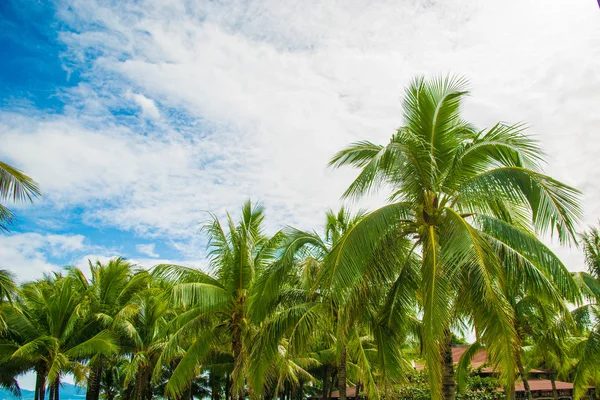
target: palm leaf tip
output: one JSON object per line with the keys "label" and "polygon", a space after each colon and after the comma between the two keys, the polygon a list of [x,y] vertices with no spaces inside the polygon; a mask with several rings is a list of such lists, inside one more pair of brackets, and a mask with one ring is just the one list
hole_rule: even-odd
{"label": "palm leaf tip", "polygon": [[35,181],[20,170],[10,165],[0,161],[0,199],[5,200],[11,200],[14,202],[19,202],[32,201],[41,195],[41,191],[38,185]]}

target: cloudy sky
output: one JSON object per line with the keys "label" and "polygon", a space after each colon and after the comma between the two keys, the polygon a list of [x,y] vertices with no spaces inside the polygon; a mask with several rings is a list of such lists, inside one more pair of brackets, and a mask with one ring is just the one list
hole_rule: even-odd
{"label": "cloudy sky", "polygon": [[[149,267],[165,259],[202,267],[205,250],[197,229],[209,210],[221,216],[226,209],[235,213],[247,197],[265,202],[271,232],[285,225],[320,229],[324,210],[340,206],[339,196],[355,174],[348,170],[330,171],[325,165],[333,153],[353,140],[387,141],[401,121],[400,101],[403,89],[413,76],[456,73],[469,77],[473,92],[465,107],[466,116],[482,128],[499,121],[526,121],[549,154],[546,172],[584,191],[585,227],[600,218],[599,143],[596,138],[600,117],[600,11],[596,0],[515,0],[493,1],[462,0],[324,1],[301,0],[205,1],[109,1],[91,0],[39,1],[3,0],[0,6],[0,159],[26,171],[40,183],[44,197],[33,205],[15,206],[20,222],[11,234],[0,236],[0,267],[14,271],[21,280],[32,279],[47,271],[69,264],[83,264],[86,259],[122,255]],[[571,269],[581,269],[579,251],[554,247]],[[385,193],[363,201],[368,207],[380,204]]]}

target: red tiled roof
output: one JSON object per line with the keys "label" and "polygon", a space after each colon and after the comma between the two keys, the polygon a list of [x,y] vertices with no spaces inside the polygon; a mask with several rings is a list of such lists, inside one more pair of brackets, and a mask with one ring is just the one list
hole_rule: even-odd
{"label": "red tiled roof", "polygon": [[[489,362],[485,349],[480,349],[475,355],[472,359],[471,366],[476,369]],[[452,354],[453,362],[456,366],[459,362],[464,353],[468,350],[469,346],[462,345],[458,346],[452,346]],[[480,372],[490,374],[495,372],[494,368],[490,366],[485,366]],[[534,369],[528,371],[531,373],[544,373],[544,370]],[[415,364],[415,370],[423,370],[424,366],[420,364]]]}
{"label": "red tiled roof", "polygon": [[[552,390],[552,384],[550,380],[542,379],[534,379],[532,380],[528,380],[529,386],[532,391],[545,391]],[[557,390],[573,390],[573,384],[567,382],[555,381],[556,386]],[[520,392],[525,391],[524,387],[524,383],[522,381],[515,384],[515,391]]]}
{"label": "red tiled roof", "polygon": [[[484,349],[480,349],[475,355],[472,360],[472,364],[473,368],[477,368],[488,362],[486,351]],[[452,346],[452,358],[454,364],[458,364],[462,356],[469,347],[470,346],[466,346],[463,345],[459,346]],[[424,366],[420,364],[415,364],[415,370],[423,370]]]}

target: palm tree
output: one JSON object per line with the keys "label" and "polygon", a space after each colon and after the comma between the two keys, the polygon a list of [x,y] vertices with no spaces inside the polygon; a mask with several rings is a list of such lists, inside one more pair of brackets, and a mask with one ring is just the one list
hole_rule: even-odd
{"label": "palm tree", "polygon": [[153,395],[153,376],[159,376],[164,364],[162,356],[170,340],[170,324],[176,317],[176,311],[171,306],[169,299],[169,292],[159,285],[154,284],[149,288],[135,294],[130,303],[135,310],[128,318],[129,323],[127,327],[128,335],[122,338],[122,353],[128,355],[129,362],[124,369],[124,383],[125,387],[131,386],[131,398],[135,400],[150,400]]}
{"label": "palm tree", "polygon": [[36,182],[15,167],[0,161],[0,230],[4,231],[8,231],[8,227],[14,222],[14,213],[2,204],[7,201],[18,202],[31,201],[42,194]]}
{"label": "palm tree", "polygon": [[594,227],[581,235],[587,272],[576,273],[576,277],[587,302],[573,311],[576,320],[579,326],[581,339],[575,347],[574,352],[577,356],[577,363],[575,367],[574,383],[575,387],[575,398],[579,399],[585,395],[589,384],[598,388],[600,384],[600,371],[597,360],[600,359],[600,232]]}
{"label": "palm tree", "polygon": [[[137,304],[132,303],[133,297],[142,290],[147,289],[149,284],[149,275],[146,271],[135,272],[132,264],[122,258],[113,258],[103,265],[99,260],[94,264],[89,260],[90,279],[88,280],[82,271],[76,268],[71,268],[70,275],[77,279],[85,291],[85,296],[90,308],[90,317],[96,320],[96,324],[90,326],[90,331],[86,333],[92,336],[106,329],[111,331],[119,338],[130,339],[129,320],[138,310]],[[89,363],[90,370],[87,382],[86,400],[99,400],[103,369],[107,363],[107,358],[100,353],[92,357]]]}
{"label": "palm tree", "polygon": [[[211,275],[196,269],[170,265],[155,266],[154,275],[174,282],[173,290],[174,300],[184,311],[178,319],[179,325],[163,356],[165,360],[173,359],[181,349],[180,345],[184,337],[193,338],[165,388],[167,396],[180,396],[189,385],[199,365],[205,364],[211,349],[227,347],[233,362],[230,378],[231,382],[230,391],[233,400],[243,399],[246,391],[246,378],[253,372],[248,369],[248,359],[257,327],[252,323],[254,310],[250,307],[249,300],[253,292],[256,276],[273,258],[280,239],[279,233],[270,239],[263,232],[264,209],[260,203],[254,205],[249,201],[243,204],[240,221],[236,224],[231,216],[227,213],[227,231],[215,215],[202,229],[208,234]],[[249,385],[248,390],[262,390]]]}
{"label": "palm tree", "polygon": [[575,222],[581,216],[578,191],[543,174],[540,168],[542,152],[534,141],[523,134],[523,126],[498,123],[490,129],[478,130],[462,118],[461,101],[468,94],[466,80],[454,77],[431,79],[415,78],[406,91],[403,105],[404,123],[385,146],[365,141],[354,143],[334,156],[329,165],[336,167],[350,165],[360,169],[359,175],[344,193],[345,197],[356,198],[382,187],[391,188],[390,204],[370,213],[342,238],[328,259],[320,280],[331,283],[335,292],[342,295],[361,283],[376,265],[368,262],[381,247],[383,239],[393,233],[411,240],[413,244],[412,252],[420,256],[420,280],[418,288],[423,317],[423,349],[434,397],[452,399],[456,395],[450,354],[451,331],[454,315],[459,315],[473,325],[480,340],[486,347],[493,363],[500,365],[507,389],[513,386],[517,343],[513,312],[501,288],[507,274],[519,268],[533,281],[542,279],[536,271],[558,272],[559,285],[567,285],[562,276],[562,264],[551,251],[536,238],[535,234],[557,233],[561,244],[575,241]]}
{"label": "palm tree", "polygon": [[64,373],[73,373],[78,381],[84,380],[85,367],[83,363],[87,358],[96,354],[110,355],[118,350],[113,335],[106,331],[101,331],[91,337],[84,334],[95,321],[88,318],[87,305],[80,294],[83,289],[75,279],[57,274],[51,276],[47,276],[42,280],[23,285],[19,298],[20,302],[7,317],[7,322],[11,328],[7,337],[13,343],[3,348],[10,353],[10,360],[29,364],[37,373],[35,396],[36,400],[44,399],[46,386],[50,387],[50,400],[58,400],[61,378]]}
{"label": "palm tree", "polygon": [[[378,278],[382,286],[358,286],[353,295],[343,299],[335,296],[325,287],[318,286],[317,277],[325,259],[344,234],[360,221],[365,213],[361,212],[352,217],[343,207],[338,213],[327,212],[324,238],[313,232],[305,232],[291,228],[285,231],[285,237],[279,259],[267,267],[257,282],[253,303],[262,304],[260,318],[266,318],[253,350],[253,360],[269,360],[276,356],[283,340],[288,343],[286,354],[294,354],[299,357],[313,346],[317,358],[323,360],[323,355],[328,354],[334,357],[334,364],[340,398],[345,399],[349,365],[354,366],[356,380],[365,386],[371,398],[379,398],[379,390],[376,383],[377,377],[386,382],[389,377],[400,374],[403,366],[399,343],[397,313],[382,314],[380,305],[387,300],[376,294],[384,294],[386,287],[391,287],[396,278],[385,274],[392,270],[383,268],[378,271]],[[263,362],[253,366],[259,380],[254,385],[261,386],[270,373],[262,367]],[[329,372],[327,365],[323,378],[323,393],[328,392]],[[403,279],[410,279],[411,263],[402,260],[405,264]],[[374,359],[368,354],[377,354],[378,358]],[[403,246],[396,240],[395,245]]]}
{"label": "palm tree", "polygon": [[564,320],[564,316],[571,316],[558,311],[551,306],[547,306],[537,311],[528,322],[532,328],[532,337],[529,345],[525,346],[524,352],[529,364],[545,370],[551,382],[554,400],[558,400],[558,394],[556,386],[556,382],[557,376],[565,375],[570,366],[569,351],[571,328],[571,320]]}

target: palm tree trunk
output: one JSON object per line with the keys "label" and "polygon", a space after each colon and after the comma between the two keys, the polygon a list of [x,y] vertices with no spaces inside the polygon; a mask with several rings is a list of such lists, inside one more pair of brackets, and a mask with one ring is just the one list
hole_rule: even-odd
{"label": "palm tree trunk", "polygon": [[339,368],[338,369],[338,380],[339,400],[347,400],[346,387],[347,384],[346,379],[346,347],[344,344],[342,351]]}
{"label": "palm tree trunk", "polygon": [[91,367],[90,372],[88,379],[88,383],[86,393],[86,400],[99,400],[101,380],[103,370],[102,365],[102,361],[98,359],[93,364]]}
{"label": "palm tree trunk", "polygon": [[211,389],[211,400],[219,400],[220,395],[219,397],[218,383],[215,374],[214,370],[210,370],[209,373],[209,382]]}
{"label": "palm tree trunk", "polygon": [[230,388],[231,386],[230,381],[230,377],[229,373],[226,374],[225,391],[225,400],[230,400]]}
{"label": "palm tree trunk", "polygon": [[519,351],[516,358],[517,358],[517,366],[521,377],[523,382],[526,395],[529,400],[533,400],[531,391],[528,379],[525,373],[525,371],[522,362],[520,351]]}
{"label": "palm tree trunk", "polygon": [[454,376],[454,366],[452,356],[452,334],[448,328],[445,332],[445,345],[443,351],[442,357],[443,365],[442,377],[443,393],[445,400],[454,400],[456,396],[456,384]]}
{"label": "palm tree trunk", "polygon": [[36,368],[36,382],[34,399],[37,400],[44,400],[45,398],[45,386],[46,374],[44,369],[42,368]]}
{"label": "palm tree trunk", "polygon": [[331,400],[331,394],[335,385],[337,381],[338,372],[338,368],[335,368],[333,371],[331,378],[331,383],[329,386],[329,391],[326,398],[329,400]]}
{"label": "palm tree trunk", "polygon": [[60,383],[60,379],[61,378],[57,377],[54,382],[53,387],[54,385],[54,400],[59,400],[60,396],[59,397]]}
{"label": "palm tree trunk", "polygon": [[558,400],[558,395],[556,387],[555,374],[551,369],[549,375],[552,387],[553,397],[554,400]]}
{"label": "palm tree trunk", "polygon": [[329,374],[329,369],[328,367],[325,363],[323,366],[324,371],[323,372],[323,377],[322,394],[322,398],[324,399],[328,398],[328,394]]}
{"label": "palm tree trunk", "polygon": [[136,400],[144,400],[151,399],[152,397],[151,389],[150,384],[150,374],[144,366],[138,372],[136,379],[136,381],[133,398]]}
{"label": "palm tree trunk", "polygon": [[233,323],[232,336],[232,350],[234,361],[234,372],[232,375],[232,382],[231,389],[232,400],[244,400],[244,395],[243,382],[238,382],[239,379],[243,379],[242,368],[242,346],[241,321],[241,315],[237,312],[235,312],[233,318],[232,325]]}
{"label": "palm tree trunk", "polygon": [[183,397],[184,400],[191,400],[193,399],[192,392],[192,384],[190,381],[190,384],[188,388],[187,388]]}

